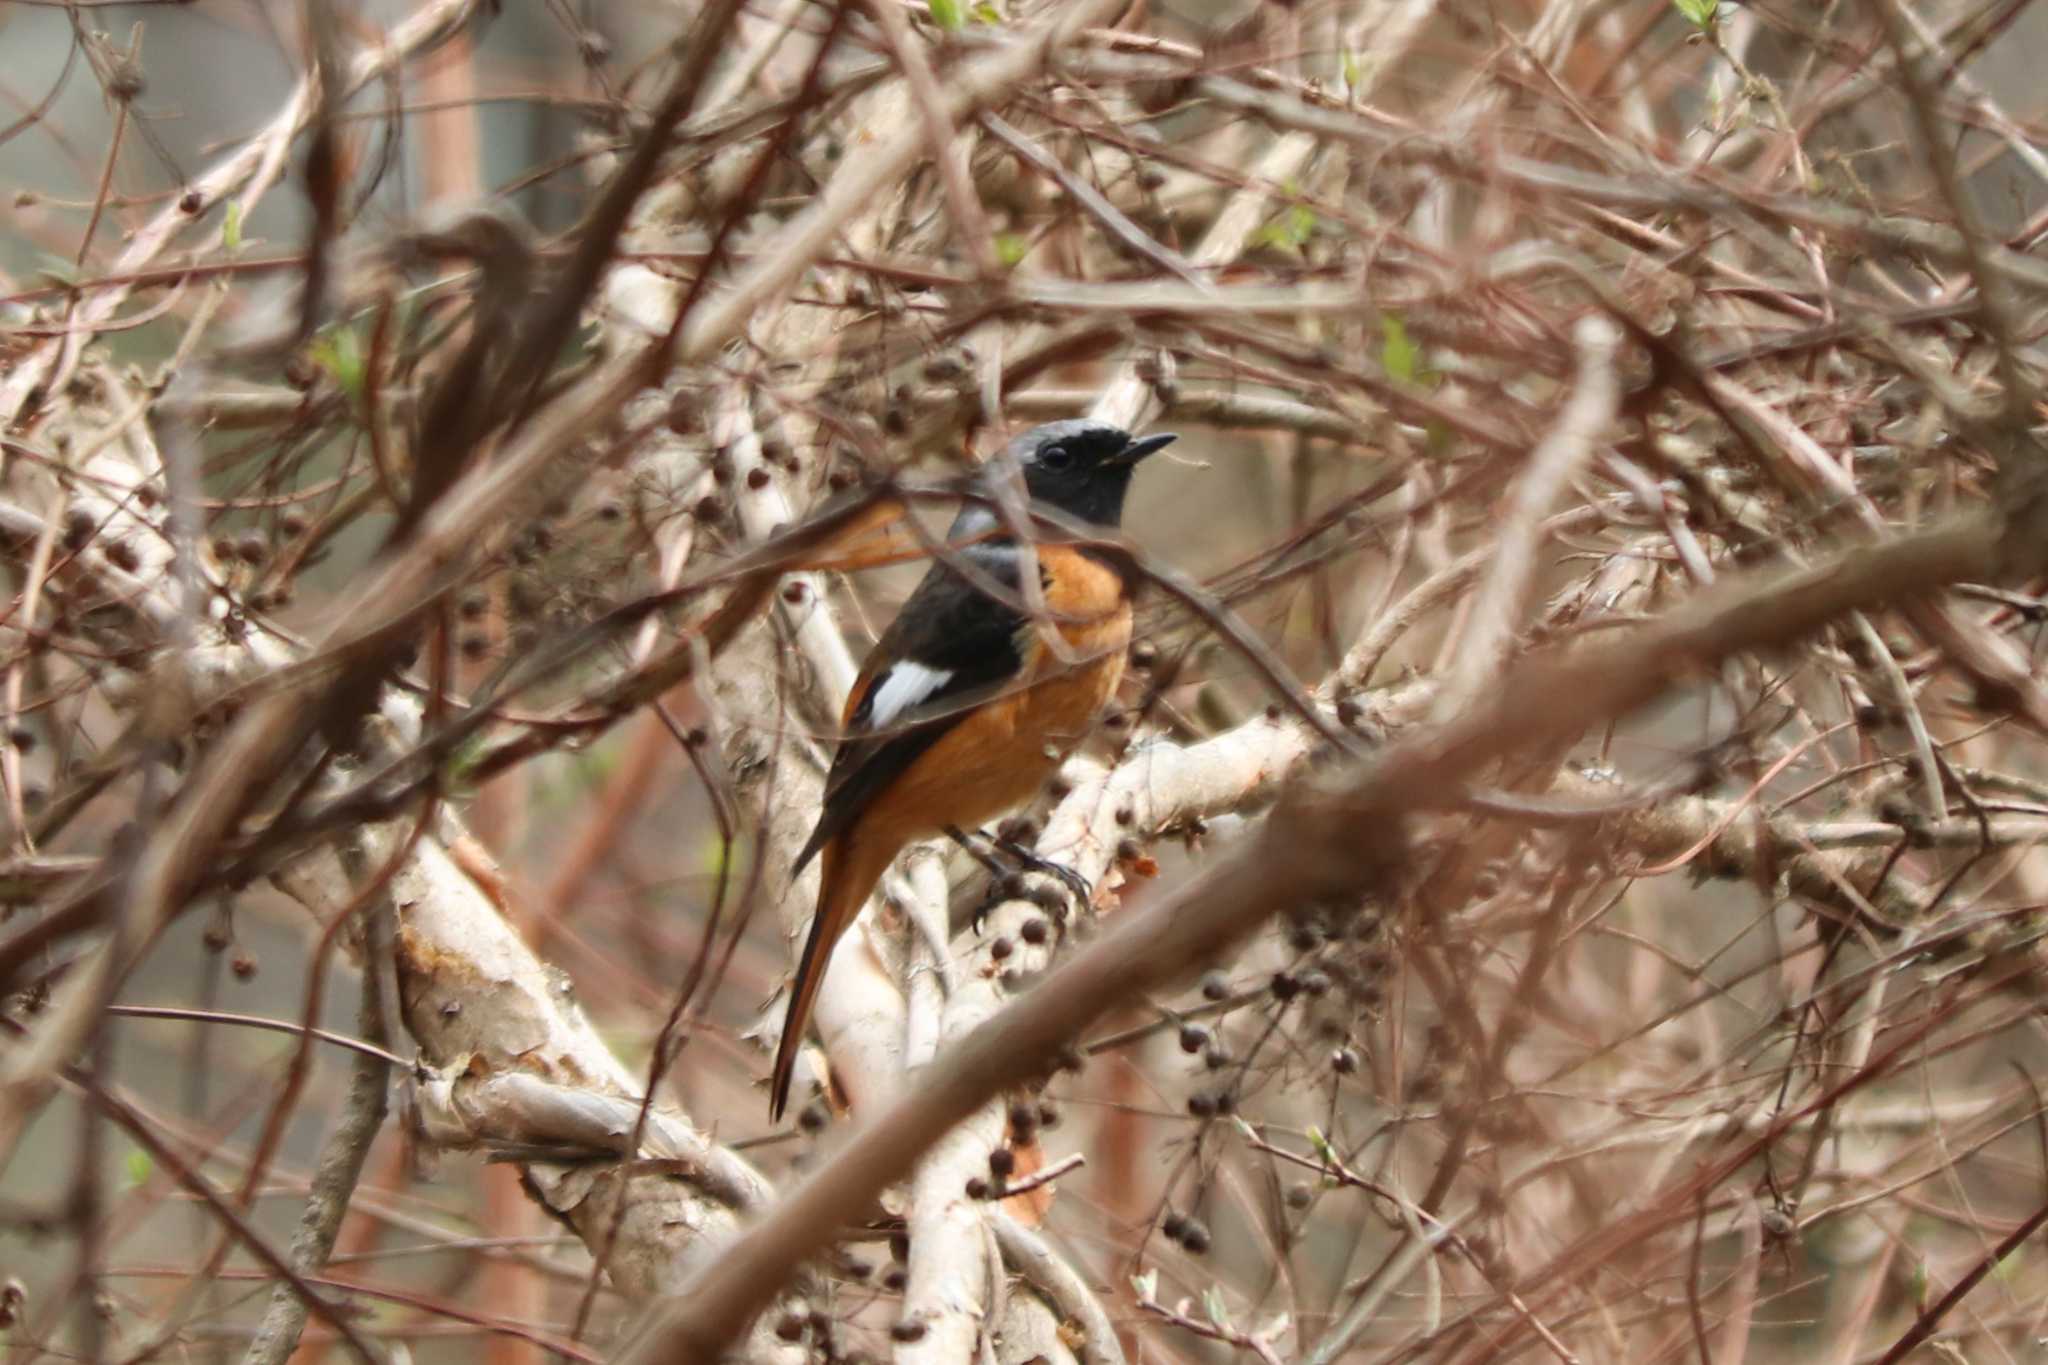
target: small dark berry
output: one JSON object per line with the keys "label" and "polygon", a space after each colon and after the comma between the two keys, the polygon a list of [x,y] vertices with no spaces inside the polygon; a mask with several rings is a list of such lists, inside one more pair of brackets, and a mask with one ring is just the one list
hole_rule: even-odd
{"label": "small dark berry", "polygon": [[1205,1254],[1211,1244],[1210,1232],[1200,1223],[1192,1220],[1180,1239],[1181,1245],[1189,1254],[1199,1256]]}
{"label": "small dark berry", "polygon": [[990,956],[998,962],[1008,958],[1013,950],[1013,946],[1008,938],[1003,936],[997,936],[989,945]]}
{"label": "small dark berry", "polygon": [[1014,1172],[1016,1164],[1015,1152],[1007,1147],[998,1147],[991,1150],[988,1161],[991,1174],[999,1179],[1005,1179]]}
{"label": "small dark berry", "polygon": [[1292,1000],[1301,990],[1300,982],[1292,975],[1284,971],[1275,973],[1272,978],[1269,987],[1274,997],[1283,1003]]}
{"label": "small dark berry", "polygon": [[1034,917],[1024,921],[1019,927],[1019,934],[1025,943],[1036,946],[1046,942],[1049,935],[1046,919]]}
{"label": "small dark berry", "polygon": [[1284,1199],[1290,1208],[1297,1210],[1305,1210],[1312,1204],[1314,1195],[1312,1188],[1306,1182],[1296,1182],[1288,1188]]}
{"label": "small dark berry", "polygon": [[891,1338],[900,1343],[911,1343],[919,1341],[926,1335],[927,1327],[923,1322],[911,1319],[904,1319],[896,1322],[891,1329]]}
{"label": "small dark berry", "polygon": [[196,216],[204,210],[205,204],[204,198],[197,190],[188,189],[181,196],[179,202],[179,210],[187,216]]}
{"label": "small dark berry", "polygon": [[1212,1042],[1203,1054],[1205,1067],[1210,1070],[1220,1070],[1230,1065],[1233,1059],[1227,1048],[1219,1042]]}
{"label": "small dark berry", "polygon": [[258,963],[254,956],[244,951],[236,954],[231,960],[231,970],[236,977],[245,981],[251,979],[258,973]]}
{"label": "small dark berry", "polygon": [[1230,993],[1228,980],[1219,972],[1210,972],[1205,975],[1201,984],[1201,992],[1207,1000],[1214,1002],[1226,999]]}
{"label": "small dark berry", "polygon": [[975,1176],[968,1179],[965,1185],[965,1192],[968,1198],[975,1200],[985,1200],[989,1193],[989,1182],[981,1176]]}
{"label": "small dark berry", "polygon": [[1020,1135],[1035,1129],[1039,1126],[1039,1116],[1036,1106],[1024,1101],[1018,1101],[1010,1105],[1007,1116],[1008,1126]]}
{"label": "small dark berry", "polygon": [[813,1102],[804,1106],[798,1115],[797,1122],[800,1129],[813,1133],[820,1131],[827,1126],[828,1115],[822,1103]]}
{"label": "small dark berry", "polygon": [[765,468],[757,466],[749,470],[746,479],[747,487],[751,490],[758,491],[768,486],[771,477]]}
{"label": "small dark berry", "polygon": [[881,1282],[883,1289],[892,1292],[900,1292],[907,1286],[907,1271],[900,1266],[891,1268],[884,1273]]}
{"label": "small dark berry", "polygon": [[1211,1035],[1209,1030],[1202,1025],[1190,1022],[1183,1024],[1179,1032],[1179,1045],[1184,1052],[1192,1055],[1201,1051],[1209,1042]]}
{"label": "small dark berry", "polygon": [[1052,1129],[1058,1127],[1061,1120],[1060,1112],[1054,1105],[1048,1102],[1041,1102],[1038,1107],[1038,1115],[1040,1126],[1046,1129]]}
{"label": "small dark berry", "polygon": [[1177,1212],[1169,1212],[1161,1223],[1161,1233],[1171,1240],[1177,1242],[1183,1237],[1189,1224],[1189,1218]]}
{"label": "small dark berry", "polygon": [[1187,1098],[1186,1107],[1191,1115],[1200,1119],[1206,1119],[1215,1116],[1215,1105],[1212,1097],[1205,1093],[1198,1092]]}
{"label": "small dark berry", "polygon": [[788,1314],[780,1318],[776,1323],[775,1332],[778,1338],[787,1342],[794,1342],[801,1339],[805,1328],[804,1319],[794,1314]]}
{"label": "small dark berry", "polygon": [[1359,1059],[1357,1053],[1349,1048],[1337,1048],[1331,1055],[1331,1066],[1339,1075],[1349,1075],[1358,1071]]}

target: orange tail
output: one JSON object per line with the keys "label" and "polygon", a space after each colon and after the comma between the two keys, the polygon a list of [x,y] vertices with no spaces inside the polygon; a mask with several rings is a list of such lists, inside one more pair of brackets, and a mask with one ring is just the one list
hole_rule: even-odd
{"label": "orange tail", "polygon": [[845,837],[831,839],[821,852],[821,893],[795,976],[771,1075],[770,1121],[780,1122],[787,1104],[797,1053],[802,1044],[816,997],[830,963],[833,949],[857,915],[893,854],[892,850],[880,860],[849,856]]}

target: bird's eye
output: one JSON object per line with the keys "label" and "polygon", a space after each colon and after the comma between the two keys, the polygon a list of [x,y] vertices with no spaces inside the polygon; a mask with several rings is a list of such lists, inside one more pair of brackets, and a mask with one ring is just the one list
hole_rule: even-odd
{"label": "bird's eye", "polygon": [[1053,470],[1063,470],[1070,466],[1073,458],[1071,453],[1065,446],[1053,445],[1040,452],[1038,462],[1041,466]]}

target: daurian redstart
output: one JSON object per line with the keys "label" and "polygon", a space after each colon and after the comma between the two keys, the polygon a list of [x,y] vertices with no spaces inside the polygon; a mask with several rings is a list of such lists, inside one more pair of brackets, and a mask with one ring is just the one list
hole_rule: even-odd
{"label": "daurian redstart", "polygon": [[[840,739],[827,779],[822,813],[793,870],[822,854],[822,879],[816,910],[794,981],[773,1070],[770,1115],[779,1120],[787,1102],[795,1059],[834,947],[898,852],[916,840],[976,826],[1028,800],[1088,732],[1122,677],[1131,631],[1131,582],[1113,560],[1074,543],[1021,545],[983,486],[984,499],[964,504],[946,537],[951,548],[932,566],[864,663],[847,700]],[[1117,528],[1136,464],[1175,439],[1171,433],[1139,438],[1105,422],[1070,420],[1047,424],[1020,435],[989,469],[997,476],[1013,460],[1032,502],[1102,528]],[[1035,558],[1041,611],[1034,614],[1020,575]]]}

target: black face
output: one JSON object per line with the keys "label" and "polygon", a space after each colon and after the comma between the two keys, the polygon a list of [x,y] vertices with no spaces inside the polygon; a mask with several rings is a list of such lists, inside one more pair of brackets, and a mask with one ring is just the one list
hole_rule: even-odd
{"label": "black face", "polygon": [[1114,527],[1120,523],[1125,496],[1137,462],[1176,439],[1173,433],[1159,434],[1140,439],[1113,425],[1081,418],[1050,423],[1035,428],[1014,439],[1008,451],[1021,467],[1030,498],[1093,524]]}

